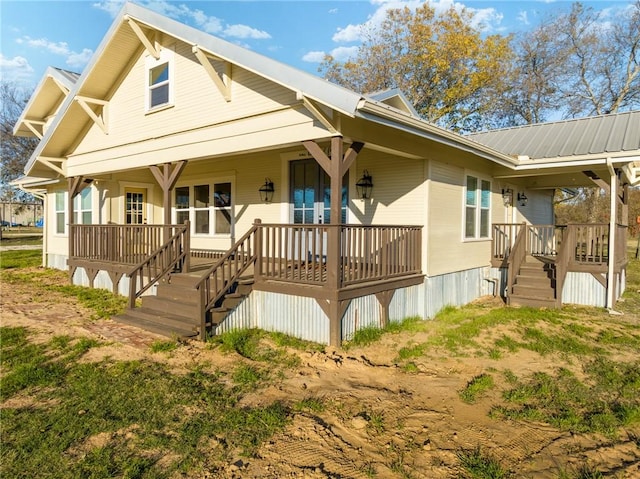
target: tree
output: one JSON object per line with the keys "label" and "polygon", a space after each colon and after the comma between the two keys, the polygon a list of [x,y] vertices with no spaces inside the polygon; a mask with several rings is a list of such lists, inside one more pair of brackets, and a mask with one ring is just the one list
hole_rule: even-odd
{"label": "tree", "polygon": [[493,125],[491,121],[498,118],[496,110],[497,100],[504,94],[512,57],[509,39],[498,35],[483,36],[480,31],[472,26],[473,15],[466,10],[458,11],[452,8],[438,15],[434,8],[426,3],[412,11],[408,8],[389,10],[382,24],[366,32],[364,41],[355,57],[343,63],[327,55],[320,68],[327,79],[360,92],[369,93],[390,88],[399,88],[404,92],[422,117],[443,127],[461,131],[470,131]]}
{"label": "tree", "polygon": [[0,153],[0,200],[4,201],[21,202],[32,200],[31,195],[10,186],[10,182],[23,174],[24,167],[38,143],[37,139],[30,137],[19,137],[13,135],[13,128],[25,106],[30,96],[30,92],[25,91],[14,84],[3,80],[0,84],[0,142],[1,146]]}
{"label": "tree", "polygon": [[559,112],[566,118],[615,113],[622,110],[634,109],[640,107],[640,0],[636,1],[610,22],[607,17],[611,13],[605,10],[597,13],[591,8],[576,1],[569,12],[545,21],[531,32],[523,34],[518,40],[514,48],[517,54],[510,92],[506,97],[505,110],[513,123],[523,123],[542,122]]}

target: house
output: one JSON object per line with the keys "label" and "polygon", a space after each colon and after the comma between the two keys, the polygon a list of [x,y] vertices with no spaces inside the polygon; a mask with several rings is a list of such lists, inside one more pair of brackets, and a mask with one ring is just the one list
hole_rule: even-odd
{"label": "house", "polygon": [[[45,197],[45,265],[68,270],[72,283],[108,288],[130,297],[130,311],[119,319],[162,333],[200,336],[237,327],[261,327],[336,346],[360,327],[414,315],[431,318],[445,305],[461,305],[485,294],[504,294],[511,304],[532,304],[553,307],[568,302],[610,307],[624,290],[627,187],[640,183],[640,112],[461,136],[421,120],[398,90],[363,96],[130,3],[124,6],[81,76],[50,68],[17,123],[13,133],[41,138],[17,185]],[[553,212],[553,189],[595,185],[612,191],[611,224],[555,226]]]}

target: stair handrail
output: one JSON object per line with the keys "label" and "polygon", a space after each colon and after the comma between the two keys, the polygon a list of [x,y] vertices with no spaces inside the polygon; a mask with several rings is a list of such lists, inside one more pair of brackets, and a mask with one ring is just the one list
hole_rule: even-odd
{"label": "stair handrail", "polygon": [[[199,293],[200,335],[201,340],[206,340],[206,316],[208,311],[214,307],[217,302],[252,264],[256,262],[257,252],[255,235],[260,224],[257,220],[253,227],[232,246],[216,263],[203,273],[195,286]],[[235,272],[232,271],[232,265],[235,265]]]}
{"label": "stair handrail", "polygon": [[[175,226],[176,231],[166,242],[153,252],[146,258],[133,267],[126,275],[130,279],[129,286],[129,308],[135,308],[135,302],[142,294],[168,274],[173,271],[176,266],[183,265],[188,261],[190,224],[187,220],[184,225]],[[139,278],[141,288],[137,288]],[[147,280],[145,281],[145,272]]]}
{"label": "stair handrail", "polygon": [[513,286],[515,282],[515,279],[526,257],[527,251],[527,232],[528,230],[524,222],[519,229],[507,261],[507,269],[508,275],[506,292],[508,297],[512,292]]}
{"label": "stair handrail", "polygon": [[555,263],[555,278],[556,304],[559,308],[562,304],[562,293],[564,284],[571,260],[575,258],[576,238],[576,229],[575,225],[567,225],[565,232],[563,236]]}

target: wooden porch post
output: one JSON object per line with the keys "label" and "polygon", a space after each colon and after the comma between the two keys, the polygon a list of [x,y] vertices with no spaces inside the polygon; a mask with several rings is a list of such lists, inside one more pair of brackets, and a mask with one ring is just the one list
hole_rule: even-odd
{"label": "wooden porch post", "polygon": [[[155,165],[149,167],[152,174],[163,191],[163,225],[171,225],[171,195],[176,183],[185,167],[187,163],[186,159],[176,163],[172,170],[172,167],[171,163],[162,164],[163,168],[161,172],[159,166]],[[167,242],[171,235],[170,229],[165,229],[164,234],[164,241]]]}
{"label": "wooden porch post", "polygon": [[339,136],[331,138],[331,159],[326,155],[315,141],[306,141],[302,143],[316,160],[325,172],[329,175],[331,184],[330,189],[331,193],[330,206],[330,225],[327,231],[327,256],[326,260],[327,286],[332,293],[333,299],[328,300],[329,304],[323,308],[330,320],[330,345],[338,347],[341,343],[341,321],[345,308],[344,303],[338,299],[338,291],[342,287],[343,273],[341,266],[341,228],[342,196],[342,179],[364,146],[364,143],[354,142],[344,155],[343,152],[343,138]]}

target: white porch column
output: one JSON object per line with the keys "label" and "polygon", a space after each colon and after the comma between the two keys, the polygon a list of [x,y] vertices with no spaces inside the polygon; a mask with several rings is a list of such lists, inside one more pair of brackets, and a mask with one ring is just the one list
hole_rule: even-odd
{"label": "white porch column", "polygon": [[606,304],[607,309],[612,310],[615,302],[614,294],[615,274],[615,264],[616,260],[615,255],[616,234],[617,202],[618,179],[610,158],[607,158],[607,165],[610,175],[610,215],[609,230],[608,253],[607,291]]}

